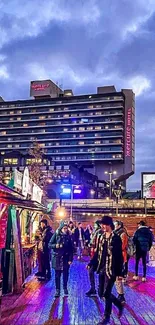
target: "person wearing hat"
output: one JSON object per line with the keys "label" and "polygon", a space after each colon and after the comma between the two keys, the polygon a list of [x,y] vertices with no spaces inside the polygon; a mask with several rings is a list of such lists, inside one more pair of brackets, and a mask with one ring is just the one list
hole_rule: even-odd
{"label": "person wearing hat", "polygon": [[[100,220],[96,220],[94,223],[94,230],[92,234],[91,235],[91,240],[89,245],[90,249],[90,255],[92,259],[98,246],[98,242],[100,237],[103,232],[101,229],[100,222]],[[89,264],[86,266],[88,270],[90,283],[90,288],[87,293],[86,291],[86,296],[94,296],[96,295],[95,282],[95,274],[97,266],[97,262],[96,265],[92,265],[90,268]]]}
{"label": "person wearing hat", "polygon": [[64,294],[68,296],[68,288],[67,288],[69,273],[69,269],[71,264],[73,260],[73,246],[71,236],[68,229],[68,224],[64,222],[61,222],[61,224],[52,237],[50,241],[49,245],[52,249],[52,266],[55,270],[55,280],[56,290],[55,297],[59,297],[60,295],[60,284],[61,274],[63,274],[63,284]]}
{"label": "person wearing hat", "polygon": [[96,263],[96,258],[98,262],[97,269],[97,273],[99,273],[99,296],[105,298],[105,308],[104,315],[102,321],[97,324],[100,325],[105,325],[109,323],[112,309],[112,302],[118,308],[119,312],[118,316],[121,317],[124,308],[118,298],[116,298],[112,292],[112,289],[117,277],[121,277],[122,275],[123,264],[122,247],[122,243],[120,237],[114,233],[114,226],[112,218],[108,216],[104,216],[100,222],[103,233],[99,241],[99,245],[97,250],[94,256],[91,260],[89,264],[90,266]]}
{"label": "person wearing hat", "polygon": [[133,239],[136,249],[136,256],[135,271],[135,275],[133,276],[133,280],[137,281],[139,279],[138,272],[138,268],[140,259],[142,259],[143,267],[143,273],[142,282],[145,282],[146,280],[146,272],[147,254],[150,249],[151,249],[152,243],[152,234],[150,230],[146,225],[146,224],[142,219],[138,224],[138,228],[135,233]]}

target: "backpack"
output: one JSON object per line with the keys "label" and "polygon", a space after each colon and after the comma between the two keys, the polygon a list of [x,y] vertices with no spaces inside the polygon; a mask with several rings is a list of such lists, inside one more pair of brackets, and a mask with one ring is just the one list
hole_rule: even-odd
{"label": "backpack", "polygon": [[130,257],[134,256],[136,250],[135,247],[133,240],[133,237],[128,236],[128,242],[127,255],[131,256]]}

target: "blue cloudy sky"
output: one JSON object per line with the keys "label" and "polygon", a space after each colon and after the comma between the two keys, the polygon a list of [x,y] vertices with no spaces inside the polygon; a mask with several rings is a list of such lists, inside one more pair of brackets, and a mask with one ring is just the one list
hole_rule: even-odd
{"label": "blue cloudy sky", "polygon": [[136,172],[128,184],[129,189],[135,189],[140,187],[140,171],[155,171],[155,133],[154,129],[155,121],[155,6],[155,0],[71,0],[0,0],[0,94],[5,100],[29,98],[29,81],[37,79],[50,79],[61,84],[63,88],[73,88],[74,94],[91,93],[96,92],[96,86],[115,84],[117,90],[124,88],[133,88],[136,94]]}

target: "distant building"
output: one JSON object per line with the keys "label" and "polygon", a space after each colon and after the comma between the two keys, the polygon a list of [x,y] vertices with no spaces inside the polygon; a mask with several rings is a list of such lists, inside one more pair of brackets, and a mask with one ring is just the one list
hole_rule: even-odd
{"label": "distant building", "polygon": [[124,89],[119,92],[117,92],[114,86],[98,87],[96,94],[79,95],[74,95],[70,89],[64,91],[50,80],[31,82],[31,87],[30,94],[35,98],[28,100],[6,101],[0,100],[0,170],[7,173],[11,171],[17,166],[21,171],[25,165],[29,165],[31,159],[28,154],[28,149],[34,140],[38,140],[44,150],[44,162],[46,166],[45,170],[50,170],[56,173],[58,171],[69,173],[72,167],[84,168],[89,172],[97,176],[100,181],[108,179],[109,175],[105,175],[105,171],[109,172],[114,170],[117,172],[114,178],[118,181],[124,181],[134,173],[135,155],[135,97],[133,91],[129,89]]}

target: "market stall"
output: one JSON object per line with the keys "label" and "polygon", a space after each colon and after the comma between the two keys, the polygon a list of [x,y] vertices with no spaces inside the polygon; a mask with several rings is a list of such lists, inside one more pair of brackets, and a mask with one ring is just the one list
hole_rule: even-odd
{"label": "market stall", "polygon": [[22,290],[25,279],[32,271],[35,266],[35,232],[43,215],[47,213],[46,207],[41,203],[42,197],[42,190],[30,180],[27,168],[25,168],[24,174],[22,174],[16,170],[13,177],[12,188],[2,184],[0,184],[0,224],[3,225],[3,231],[1,226],[0,238],[1,262],[2,267],[1,271],[3,274],[3,291],[6,293],[15,290],[19,292]]}

